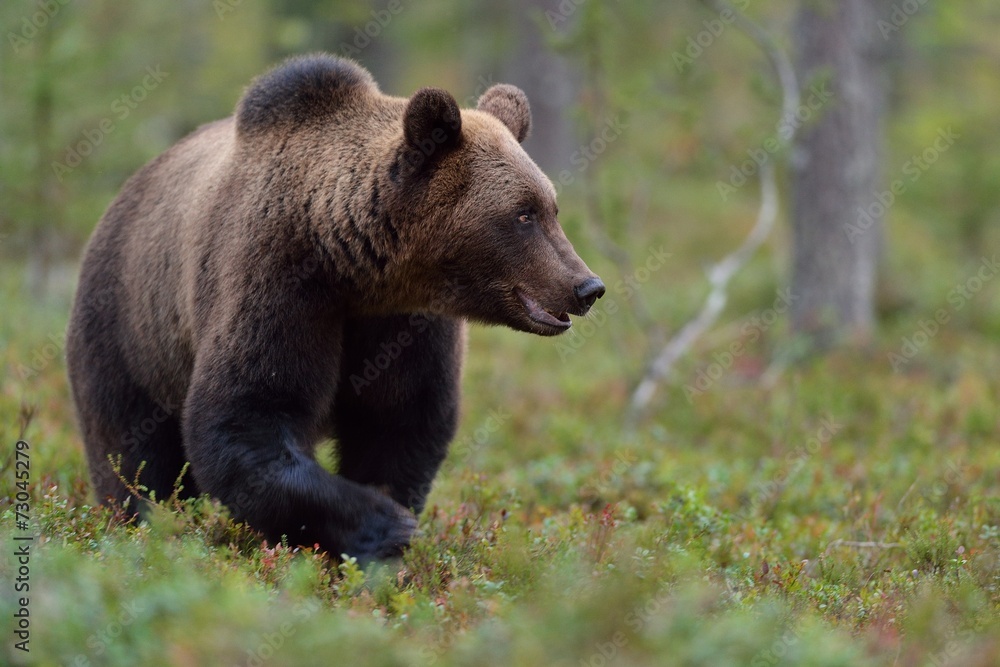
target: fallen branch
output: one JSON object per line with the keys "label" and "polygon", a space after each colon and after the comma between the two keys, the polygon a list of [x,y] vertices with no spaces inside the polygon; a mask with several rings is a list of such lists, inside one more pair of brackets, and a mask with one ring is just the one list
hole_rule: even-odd
{"label": "fallen branch", "polygon": [[[776,221],[779,209],[777,191],[773,165],[768,160],[760,168],[761,202],[755,224],[740,246],[709,269],[707,275],[711,289],[700,312],[666,343],[654,358],[632,395],[626,417],[626,430],[632,431],[645,414],[660,383],[670,376],[676,363],[717,320],[728,300],[727,287],[731,279],[747,262],[768,236]],[[722,0],[706,0],[706,4],[718,11],[730,10],[735,17],[734,24],[750,36],[765,52],[776,72],[783,94],[782,112],[777,126],[784,130],[786,144],[792,140],[795,127],[794,119],[799,105],[799,88],[791,62],[766,31]]]}
{"label": "fallen branch", "polygon": [[846,547],[868,549],[878,549],[901,548],[905,545],[898,543],[888,543],[872,541],[856,541],[837,539],[830,543],[824,551],[823,556],[828,555],[831,550],[837,547]]}

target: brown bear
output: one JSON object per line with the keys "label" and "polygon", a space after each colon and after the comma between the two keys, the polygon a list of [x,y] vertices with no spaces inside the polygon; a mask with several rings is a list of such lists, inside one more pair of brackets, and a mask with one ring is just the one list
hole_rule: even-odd
{"label": "brown bear", "polygon": [[[579,257],[559,226],[554,187],[519,145],[529,132],[530,112],[525,93],[510,85],[494,85],[479,98],[476,110],[460,110],[453,97],[442,89],[423,88],[408,99],[383,95],[368,72],[352,62],[323,54],[289,60],[253,82],[230,117],[201,127],[133,175],[99,222],[85,253],[67,340],[69,376],[96,494],[101,503],[122,503],[131,495],[121,476],[160,498],[169,496],[186,463],[183,494],[208,493],[267,537],[365,558],[394,556],[408,543],[431,484],[456,429],[465,319],[545,335],[562,333],[604,293],[604,286]],[[314,460],[313,447],[326,438],[335,440],[339,474],[331,474]]]}

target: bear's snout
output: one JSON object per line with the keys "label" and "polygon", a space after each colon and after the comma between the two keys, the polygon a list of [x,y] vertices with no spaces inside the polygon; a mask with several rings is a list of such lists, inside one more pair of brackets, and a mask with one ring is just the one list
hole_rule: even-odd
{"label": "bear's snout", "polygon": [[599,277],[594,276],[577,285],[574,289],[574,293],[578,303],[579,315],[585,315],[599,298],[605,294],[605,286]]}

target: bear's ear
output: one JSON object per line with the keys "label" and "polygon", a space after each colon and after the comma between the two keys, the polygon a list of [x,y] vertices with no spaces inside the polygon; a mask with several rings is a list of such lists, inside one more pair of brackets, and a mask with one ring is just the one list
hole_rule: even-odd
{"label": "bear's ear", "polygon": [[457,146],[461,136],[461,117],[459,108],[454,98],[447,91],[436,88],[424,88],[417,91],[410,100],[406,109],[403,122],[408,165],[415,170],[434,163]]}
{"label": "bear's ear", "polygon": [[504,123],[510,130],[520,144],[529,134],[531,123],[531,115],[529,103],[526,94],[520,89],[515,86],[507,84],[497,84],[490,87],[478,100],[477,108],[493,115]]}

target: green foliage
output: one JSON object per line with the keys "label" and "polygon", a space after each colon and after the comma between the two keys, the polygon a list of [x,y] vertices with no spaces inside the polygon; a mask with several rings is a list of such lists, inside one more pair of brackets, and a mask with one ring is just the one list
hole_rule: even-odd
{"label": "green foliage", "polygon": [[[353,561],[336,564],[323,553],[264,543],[214,501],[163,501],[148,524],[138,525],[91,503],[60,356],[24,379],[15,371],[65,318],[65,299],[32,302],[19,298],[23,280],[6,268],[0,281],[17,327],[3,326],[6,374],[0,394],[0,438],[13,443],[22,398],[37,407],[25,437],[32,445],[32,519],[41,536],[32,555],[32,664],[255,664],[323,664],[330,654],[361,664],[602,664],[654,664],[715,665],[916,665],[937,654],[958,664],[970,654],[998,657],[1000,505],[995,488],[1000,357],[973,329],[956,327],[925,350],[910,370],[893,374],[886,356],[898,343],[888,335],[867,360],[840,354],[788,371],[765,391],[733,373],[689,404],[679,385],[670,386],[654,423],[627,439],[620,434],[619,368],[602,362],[616,335],[640,335],[602,328],[565,364],[553,354],[558,343],[491,329],[473,329],[468,367],[466,413],[459,441],[472,436],[494,414],[509,415],[438,481],[418,537],[404,559],[364,573]],[[7,532],[13,524],[12,455],[0,462],[0,521]],[[14,601],[5,595],[0,603],[1,630],[9,637]],[[691,376],[713,349],[708,342],[683,373]],[[30,664],[7,643],[3,648],[8,663]],[[11,582],[13,562],[4,557],[0,581]],[[833,436],[808,445],[830,419]],[[564,417],[580,411],[576,428]]]}

